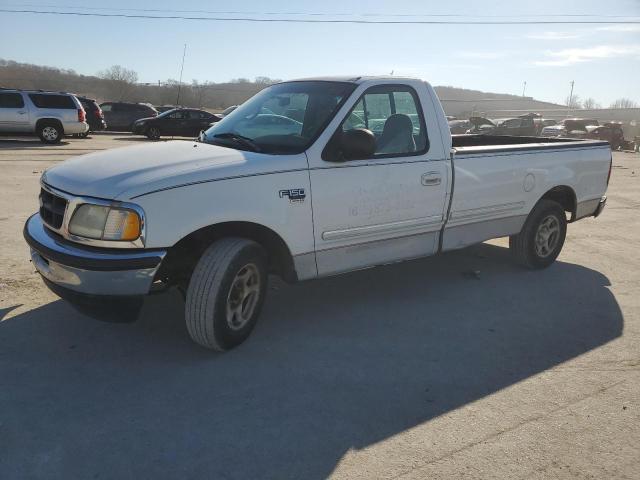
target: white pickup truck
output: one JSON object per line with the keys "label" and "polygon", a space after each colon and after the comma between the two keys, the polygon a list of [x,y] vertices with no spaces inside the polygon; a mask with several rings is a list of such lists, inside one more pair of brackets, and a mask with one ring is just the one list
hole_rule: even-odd
{"label": "white pickup truck", "polygon": [[88,154],[58,164],[41,175],[40,211],[27,220],[24,231],[34,265],[52,291],[96,316],[136,317],[144,295],[174,286],[184,292],[186,325],[194,342],[212,349],[227,350],[242,343],[253,329],[265,299],[268,273],[279,275],[287,281],[301,281],[441,253],[506,235],[516,260],[530,268],[545,268],[556,259],[564,243],[567,223],[600,214],[605,204],[612,159],[608,142],[484,135],[450,135],[444,112],[432,87],[421,80],[391,77],[321,78],[278,83],[263,90],[193,141],[158,142]]}

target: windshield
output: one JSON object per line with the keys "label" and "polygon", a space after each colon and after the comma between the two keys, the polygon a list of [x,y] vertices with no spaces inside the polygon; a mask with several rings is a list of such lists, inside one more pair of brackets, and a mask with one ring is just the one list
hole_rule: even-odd
{"label": "windshield", "polygon": [[293,154],[303,152],[312,144],[336,113],[342,104],[355,88],[355,84],[343,82],[309,81],[279,83],[263,90],[247,101],[206,131],[202,137],[202,141],[233,148],[276,154]]}

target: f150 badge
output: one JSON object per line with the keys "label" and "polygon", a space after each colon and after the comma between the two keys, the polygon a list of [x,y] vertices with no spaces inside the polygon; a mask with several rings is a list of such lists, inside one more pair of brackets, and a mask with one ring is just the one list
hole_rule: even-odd
{"label": "f150 badge", "polygon": [[292,189],[282,190],[279,191],[279,198],[283,198],[287,197],[291,203],[302,203],[306,197],[305,189],[301,188]]}

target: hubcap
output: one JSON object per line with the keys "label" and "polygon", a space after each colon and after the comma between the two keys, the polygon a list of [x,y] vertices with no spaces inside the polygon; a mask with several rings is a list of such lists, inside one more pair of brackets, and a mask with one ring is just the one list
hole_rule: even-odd
{"label": "hubcap", "polygon": [[58,131],[53,127],[48,126],[43,128],[42,134],[45,139],[52,141],[57,139],[58,137]]}
{"label": "hubcap", "polygon": [[535,246],[536,252],[539,257],[548,257],[555,249],[558,243],[560,235],[560,224],[557,218],[553,215],[549,215],[542,220],[537,230],[535,240]]}
{"label": "hubcap", "polygon": [[227,323],[232,330],[238,330],[244,327],[250,320],[254,312],[260,296],[260,277],[258,269],[255,264],[247,264],[238,271],[231,285],[228,296],[226,309],[227,317]]}
{"label": "hubcap", "polygon": [[159,131],[157,128],[152,128],[150,132],[151,132],[151,136],[154,138],[156,138],[160,136]]}

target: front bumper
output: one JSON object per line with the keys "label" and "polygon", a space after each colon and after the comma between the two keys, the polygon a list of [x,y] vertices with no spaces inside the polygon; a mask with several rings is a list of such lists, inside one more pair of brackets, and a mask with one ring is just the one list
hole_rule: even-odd
{"label": "front bumper", "polygon": [[31,249],[31,258],[36,270],[45,278],[48,285],[52,284],[60,288],[52,290],[59,295],[61,291],[66,290],[81,295],[105,297],[128,297],[144,295],[149,293],[156,273],[167,251],[162,250],[123,249],[121,250],[78,246],[49,231],[44,225],[39,215],[35,214],[28,219],[23,230],[24,237]]}
{"label": "front bumper", "polygon": [[598,217],[602,212],[604,209],[606,204],[607,198],[606,196],[603,196],[600,200],[596,209],[593,214],[594,217]]}
{"label": "front bumper", "polygon": [[137,134],[145,134],[145,133],[147,126],[145,123],[134,123],[132,127],[132,133]]}

